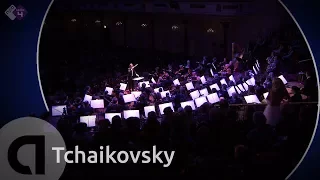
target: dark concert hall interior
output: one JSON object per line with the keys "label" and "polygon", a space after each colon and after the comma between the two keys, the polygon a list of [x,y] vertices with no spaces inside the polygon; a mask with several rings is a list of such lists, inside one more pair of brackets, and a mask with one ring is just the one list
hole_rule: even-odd
{"label": "dark concert hall interior", "polygon": [[116,1],[98,0],[83,0],[71,1],[55,0],[48,11],[42,28],[39,51],[39,65],[40,77],[44,95],[50,112],[42,117],[56,127],[63,137],[68,148],[73,149],[77,146],[86,153],[108,144],[112,149],[127,151],[151,151],[155,145],[160,151],[175,151],[174,157],[169,167],[164,167],[165,162],[149,163],[140,162],[92,164],[88,163],[68,164],[61,178],[96,179],[107,177],[145,176],[160,177],[210,177],[220,179],[285,179],[299,163],[308,147],[314,132],[318,107],[318,90],[315,66],[306,41],[298,26],[281,3],[276,0],[157,0],[120,0]]}

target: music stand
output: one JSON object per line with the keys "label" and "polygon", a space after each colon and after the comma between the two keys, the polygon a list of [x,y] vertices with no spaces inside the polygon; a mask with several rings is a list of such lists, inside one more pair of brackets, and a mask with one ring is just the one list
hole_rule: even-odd
{"label": "music stand", "polygon": [[208,102],[206,97],[200,97],[196,99],[195,98],[195,103],[198,108],[202,106],[204,103]]}
{"label": "music stand", "polygon": [[227,90],[229,97],[232,97],[232,94],[235,93],[236,93],[235,87],[233,86],[231,87]]}
{"label": "music stand", "polygon": [[143,80],[145,78],[143,77],[136,77],[138,78],[134,78],[131,80],[138,81]]}
{"label": "music stand", "polygon": [[81,116],[79,120],[80,123],[86,123],[88,128],[95,127],[96,125],[96,115],[91,115],[89,116]]}
{"label": "music stand", "polygon": [[165,98],[167,93],[169,93],[169,97],[171,97],[171,94],[169,90],[165,91],[164,91],[160,93],[162,98]]}
{"label": "music stand", "polygon": [[210,72],[213,78],[214,74],[212,69],[211,67]]}
{"label": "music stand", "polygon": [[125,91],[127,87],[127,84],[123,83],[120,83],[120,90]]}
{"label": "music stand", "polygon": [[131,117],[135,117],[140,119],[140,115],[139,110],[125,110],[124,109],[123,114],[124,119],[127,119]]}
{"label": "music stand", "polygon": [[152,76],[151,81],[153,84],[156,84],[156,82]]}
{"label": "music stand", "polygon": [[105,108],[104,107],[104,100],[92,100],[91,103],[91,107],[95,109]]}
{"label": "music stand", "polygon": [[198,90],[196,90],[192,92],[191,91],[190,95],[193,100],[195,100],[195,99],[200,97],[200,94]]}
{"label": "music stand", "polygon": [[236,82],[234,78],[233,75],[230,75],[229,78],[229,80],[234,82],[235,84]]}
{"label": "music stand", "polygon": [[203,76],[201,76],[200,79],[202,84],[205,84],[207,81],[205,77]]}
{"label": "music stand", "polygon": [[253,70],[256,75],[258,74],[257,70],[256,70],[255,66],[253,66]]}
{"label": "music stand", "polygon": [[242,84],[246,92],[247,91],[248,91],[249,88],[248,84],[244,83]]}
{"label": "music stand", "polygon": [[240,91],[245,92],[246,91],[242,85],[243,84],[238,84],[237,87],[238,87]]}
{"label": "music stand", "polygon": [[113,90],[114,89],[110,87],[106,87],[105,90],[105,92],[108,92],[108,95],[112,95]]}
{"label": "music stand", "polygon": [[190,106],[192,109],[193,110],[197,109],[196,108],[195,104],[193,100],[189,101],[183,102],[180,103],[182,108],[185,108],[186,106]]}
{"label": "music stand", "polygon": [[134,98],[139,98],[141,96],[142,92],[140,91],[132,91],[131,94],[132,94],[136,97]]}
{"label": "music stand", "polygon": [[161,87],[158,88],[155,88],[154,91],[155,93],[159,93],[160,91],[159,92],[160,88],[164,89]]}
{"label": "music stand", "polygon": [[159,106],[160,114],[162,115],[165,113],[163,112],[165,108],[170,107],[174,113],[174,110],[173,105],[170,101],[170,103],[159,104]]}
{"label": "music stand", "polygon": [[156,106],[145,106],[144,109],[145,117],[148,118],[149,111],[150,112],[156,112],[155,107]]}
{"label": "music stand", "polygon": [[88,95],[85,95],[83,102],[88,102],[90,104],[92,100],[92,96]]}
{"label": "music stand", "polygon": [[203,88],[205,89],[200,90],[200,94],[201,96],[205,96],[209,95],[207,88]]}
{"label": "music stand", "polygon": [[62,116],[65,108],[66,112],[67,110],[67,106],[65,105],[61,105],[59,106],[52,106],[52,116]]}
{"label": "music stand", "polygon": [[246,81],[247,84],[253,86],[255,86],[255,79],[256,78],[252,77]]}
{"label": "music stand", "polygon": [[214,87],[218,92],[220,89],[218,85],[218,84],[214,84],[210,86],[211,91]]}
{"label": "music stand", "polygon": [[181,85],[180,84],[180,83],[178,79],[175,79],[173,82],[175,86]]}
{"label": "music stand", "polygon": [[105,119],[110,121],[111,125],[112,123],[112,121],[113,117],[118,116],[121,118],[121,113],[105,113]]}
{"label": "music stand", "polygon": [[131,102],[135,102],[136,100],[135,96],[132,94],[126,94],[128,95],[123,95],[124,102],[127,103]]}
{"label": "music stand", "polygon": [[142,87],[142,84],[145,83],[146,84],[146,88],[150,87],[149,81],[142,81],[144,82],[139,82],[139,87]]}
{"label": "music stand", "polygon": [[217,93],[213,93],[207,96],[208,102],[212,104],[216,103],[220,101],[219,97]]}
{"label": "music stand", "polygon": [[288,83],[286,79],[285,79],[283,75],[281,75],[277,78],[280,78],[285,85]]}
{"label": "music stand", "polygon": [[244,96],[245,100],[248,104],[256,104],[254,103],[259,104],[261,103],[257,97],[256,95],[250,95],[248,96]]}
{"label": "music stand", "polygon": [[193,83],[191,82],[187,83],[185,85],[187,89],[187,90],[191,90],[194,89]]}
{"label": "music stand", "polygon": [[228,85],[225,79],[221,79],[220,81],[221,85],[226,84],[224,85]]}
{"label": "music stand", "polygon": [[242,91],[237,87],[239,86],[234,86],[238,94],[241,94]]}

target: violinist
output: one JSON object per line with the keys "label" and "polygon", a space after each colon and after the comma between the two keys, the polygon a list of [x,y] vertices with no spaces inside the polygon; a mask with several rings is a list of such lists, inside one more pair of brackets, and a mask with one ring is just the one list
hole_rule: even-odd
{"label": "violinist", "polygon": [[188,69],[188,72],[181,77],[186,78],[188,78],[192,76],[192,70],[190,69]]}
{"label": "violinist", "polygon": [[184,70],[184,66],[182,65],[180,65],[179,68],[179,70],[174,73],[177,75],[181,75],[182,74]]}

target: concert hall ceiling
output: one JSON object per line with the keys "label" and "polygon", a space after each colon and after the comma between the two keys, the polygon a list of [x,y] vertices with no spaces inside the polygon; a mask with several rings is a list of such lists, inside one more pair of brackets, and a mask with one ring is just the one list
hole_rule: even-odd
{"label": "concert hall ceiling", "polygon": [[[222,16],[235,16],[252,14],[254,10],[257,10],[255,2],[259,1],[260,5],[262,0],[251,1],[229,0],[202,0],[198,1],[184,0],[175,1],[163,0],[154,1],[150,0],[126,0],[114,1],[92,0],[79,0],[75,1],[73,0],[69,1],[55,0],[55,7],[61,11],[67,11],[71,10],[75,11],[88,10],[113,11],[128,12],[160,13],[190,14],[202,14]],[[276,0],[271,0],[267,2],[272,2]]]}

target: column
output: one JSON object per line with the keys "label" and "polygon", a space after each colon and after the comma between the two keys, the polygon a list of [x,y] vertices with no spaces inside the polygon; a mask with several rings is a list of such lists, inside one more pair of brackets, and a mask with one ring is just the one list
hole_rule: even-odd
{"label": "column", "polygon": [[124,33],[123,31],[124,35],[123,33],[124,37],[124,47],[127,47],[127,27],[128,17],[127,13],[124,17],[123,23],[124,27],[123,29]]}
{"label": "column", "polygon": [[151,20],[150,27],[151,25],[151,49],[154,50],[155,48],[155,23],[154,16]]}
{"label": "column", "polygon": [[188,21],[186,20],[183,21],[184,29],[184,52],[186,56],[189,56],[189,40],[188,36],[189,38],[188,33]]}
{"label": "column", "polygon": [[228,34],[228,32],[230,24],[230,22],[220,22],[223,28],[224,38],[224,56],[227,57],[228,57],[228,46],[229,48],[228,41],[228,37],[229,39]]}

